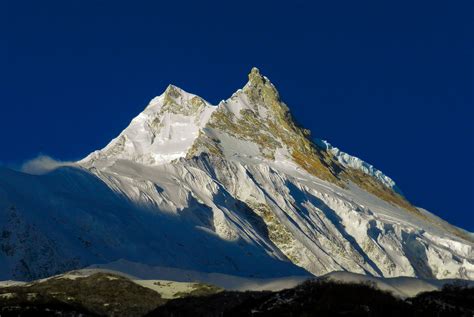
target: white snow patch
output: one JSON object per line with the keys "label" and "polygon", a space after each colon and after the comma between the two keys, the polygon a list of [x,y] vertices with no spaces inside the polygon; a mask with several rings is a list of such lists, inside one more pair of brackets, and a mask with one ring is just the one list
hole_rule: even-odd
{"label": "white snow patch", "polygon": [[247,291],[248,290],[260,291],[264,290],[277,291],[297,286],[309,278],[309,276],[292,276],[273,278],[257,278],[243,277],[219,273],[210,273],[167,267],[151,266],[124,260],[119,260],[114,262],[103,264],[92,265],[87,269],[105,269],[109,272],[117,271],[125,274],[129,276],[134,276],[133,280],[138,280],[140,285],[150,284],[150,282],[144,282],[144,280],[165,280],[177,282],[192,283],[204,283],[214,285],[229,290]]}
{"label": "white snow patch", "polygon": [[141,280],[132,280],[136,283],[142,286],[153,290],[160,294],[162,298],[167,299],[171,299],[178,298],[179,293],[183,294],[184,293],[189,293],[198,288],[199,284],[197,283],[180,282],[165,280]]}

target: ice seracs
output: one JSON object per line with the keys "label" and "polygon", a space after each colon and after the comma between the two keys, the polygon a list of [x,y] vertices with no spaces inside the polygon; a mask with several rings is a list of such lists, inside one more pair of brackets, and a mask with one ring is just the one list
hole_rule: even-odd
{"label": "ice seracs", "polygon": [[387,187],[392,188],[396,191],[400,193],[400,190],[392,179],[376,168],[370,164],[356,157],[342,151],[338,148],[333,146],[328,142],[324,140],[315,139],[315,142],[320,146],[330,152],[336,157],[339,162],[345,166],[351,167],[360,170],[369,175],[375,178]]}

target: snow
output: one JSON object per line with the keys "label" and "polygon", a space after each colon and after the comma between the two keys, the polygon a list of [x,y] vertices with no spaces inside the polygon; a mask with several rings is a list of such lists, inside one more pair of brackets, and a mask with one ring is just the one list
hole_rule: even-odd
{"label": "snow", "polygon": [[[107,272],[126,272],[127,276],[131,276],[134,281],[141,285],[157,290],[162,290],[167,287],[156,287],[155,282],[169,281],[173,281],[173,288],[189,289],[195,283],[204,283],[214,285],[228,290],[245,291],[249,290],[258,291],[266,290],[275,291],[294,287],[308,279],[310,276],[287,276],[275,278],[252,278],[220,273],[209,273],[191,270],[186,270],[167,267],[143,265],[144,264],[130,262],[125,260],[121,260],[110,263],[92,266],[87,270],[101,270],[106,269]],[[165,292],[173,292],[173,290],[165,290]]]}
{"label": "snow", "polygon": [[218,106],[223,108],[227,110],[238,118],[240,117],[240,111],[249,107],[249,103],[247,98],[242,89],[239,89],[227,100],[221,102]]}
{"label": "snow", "polygon": [[239,139],[228,134],[223,133],[217,130],[211,129],[206,129],[206,133],[212,137],[216,139],[220,140],[221,144],[225,144],[222,149],[224,156],[231,160],[244,160],[247,158],[253,159],[254,158],[259,158],[261,155],[260,151],[257,145],[249,141]]}
{"label": "snow", "polygon": [[5,287],[16,286],[20,286],[26,284],[25,282],[9,280],[5,280],[7,281],[0,281],[0,288]]}
{"label": "snow", "polygon": [[167,299],[171,299],[178,298],[179,293],[183,294],[191,292],[197,288],[199,284],[195,283],[178,282],[165,280],[134,280],[134,282],[144,287],[152,289],[160,294],[162,298]]}
{"label": "snow", "polygon": [[[423,292],[427,292],[439,290],[446,284],[449,284],[455,282],[454,280],[435,280],[423,279],[408,277],[382,278],[345,272],[334,272],[321,277],[333,281],[348,283],[370,283],[377,288],[381,290],[390,292],[394,295],[402,298],[413,297]],[[474,282],[469,282],[468,285],[474,286]]]}

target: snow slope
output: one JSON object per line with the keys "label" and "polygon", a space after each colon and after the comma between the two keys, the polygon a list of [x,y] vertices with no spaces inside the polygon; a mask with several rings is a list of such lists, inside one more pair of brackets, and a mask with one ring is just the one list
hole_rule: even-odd
{"label": "snow slope", "polygon": [[147,267],[161,267],[173,270],[265,279],[299,276],[322,275],[336,271],[344,271],[379,277],[409,276],[429,279],[458,278],[474,280],[474,256],[472,235],[447,223],[423,209],[414,207],[402,196],[392,180],[368,164],[318,141],[312,142],[307,131],[296,124],[270,81],[253,68],[247,84],[228,99],[215,106],[172,85],[148,105],[119,136],[102,149],[91,154],[73,166],[62,167],[43,175],[31,175],[0,168],[0,279],[31,280],[93,265],[107,268],[110,263],[128,263],[111,269],[128,271],[133,263]]}
{"label": "snow slope", "polygon": [[53,279],[67,279],[74,280],[78,278],[85,277],[101,272],[125,277],[140,285],[151,289],[159,293],[165,299],[177,298],[183,294],[190,293],[204,283],[208,285],[213,285],[225,290],[246,291],[278,291],[295,287],[309,279],[318,279],[334,281],[344,283],[368,283],[381,290],[390,292],[394,295],[402,298],[413,297],[420,293],[440,290],[444,285],[460,283],[470,286],[474,286],[474,281],[468,281],[452,279],[424,279],[409,277],[402,277],[384,278],[339,271],[329,273],[320,277],[294,276],[267,278],[243,277],[218,273],[209,273],[165,267],[155,267],[121,260],[110,263],[101,265],[95,265],[88,268],[73,271],[26,283],[15,281],[0,282],[0,288],[11,286],[27,286]]}

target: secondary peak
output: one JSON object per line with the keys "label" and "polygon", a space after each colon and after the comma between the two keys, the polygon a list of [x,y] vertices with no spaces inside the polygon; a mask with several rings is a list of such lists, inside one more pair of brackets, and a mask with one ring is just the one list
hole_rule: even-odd
{"label": "secondary peak", "polygon": [[177,98],[182,95],[183,91],[182,89],[172,84],[169,84],[166,89],[165,91],[165,95],[173,98]]}

